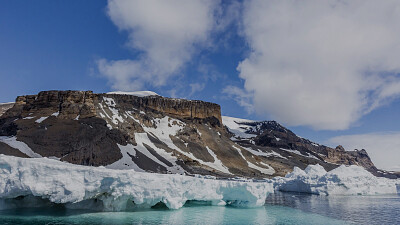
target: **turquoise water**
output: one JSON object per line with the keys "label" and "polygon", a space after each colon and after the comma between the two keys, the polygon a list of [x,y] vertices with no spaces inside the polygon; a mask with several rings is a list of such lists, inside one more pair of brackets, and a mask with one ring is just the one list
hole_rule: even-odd
{"label": "turquoise water", "polygon": [[59,206],[43,208],[23,208],[0,211],[0,224],[122,224],[400,224],[400,196],[342,196],[334,197],[296,194],[290,193],[281,193],[269,196],[264,207],[256,208],[242,208],[211,206],[197,203],[189,203],[179,210],[170,210],[160,207],[153,209],[130,212],[95,212],[76,210],[69,210]]}

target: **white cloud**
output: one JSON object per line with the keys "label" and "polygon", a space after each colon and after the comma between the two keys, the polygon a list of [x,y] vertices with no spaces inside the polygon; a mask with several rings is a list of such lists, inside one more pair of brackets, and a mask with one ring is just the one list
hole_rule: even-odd
{"label": "white cloud", "polygon": [[254,112],[253,104],[252,103],[252,99],[253,95],[242,89],[238,87],[230,85],[230,86],[225,87],[222,91],[222,93],[229,95],[227,96],[235,100],[237,104],[238,104],[246,109],[247,113],[249,113],[249,114]]}
{"label": "white cloud", "polygon": [[101,74],[109,79],[113,89],[130,90],[136,90],[148,85],[155,86],[165,85],[168,78],[178,74],[183,67],[185,63],[191,59],[196,50],[196,45],[206,44],[209,39],[210,32],[215,25],[214,17],[214,13],[218,6],[220,1],[206,0],[187,1],[185,0],[167,0],[169,1],[149,0],[144,1],[138,0],[108,0],[107,12],[111,19],[118,28],[123,31],[127,31],[129,35],[128,47],[141,52],[139,58],[131,59],[110,61],[103,59],[97,61],[98,69]]}
{"label": "white cloud", "polygon": [[239,64],[238,69],[245,82],[244,89],[253,93],[254,107],[258,113],[268,113],[275,119],[289,125],[304,125],[319,129],[341,130],[346,129],[365,114],[400,95],[400,76],[395,74],[400,72],[400,1],[355,0],[351,1],[261,1],[255,0],[245,3],[243,15],[243,33],[253,52]]}
{"label": "white cloud", "polygon": [[189,85],[191,89],[191,91],[189,95],[190,96],[192,96],[194,93],[202,91],[205,87],[205,83],[193,83],[189,84]]}
{"label": "white cloud", "polygon": [[400,132],[394,132],[392,133],[377,133],[357,135],[348,135],[335,137],[330,139],[329,142],[336,145],[342,145],[346,150],[361,149],[366,149],[376,167],[388,170],[393,170],[400,171]]}

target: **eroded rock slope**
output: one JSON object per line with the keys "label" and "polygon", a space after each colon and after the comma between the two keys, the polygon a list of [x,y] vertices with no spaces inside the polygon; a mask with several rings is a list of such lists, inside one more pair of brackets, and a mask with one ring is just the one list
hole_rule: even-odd
{"label": "eroded rock slope", "polygon": [[[319,164],[328,170],[336,168],[337,164],[360,165],[370,170],[375,169],[366,152],[347,152],[340,148],[334,149],[318,145],[307,140],[299,138],[290,131],[276,123],[270,122],[239,121],[221,116],[220,105],[201,101],[166,98],[151,92],[96,94],[90,91],[45,91],[37,94],[17,97],[15,104],[0,117],[0,154],[12,155],[22,157],[45,157],[81,165],[94,166],[104,166],[109,168],[162,173],[178,173],[212,175],[220,177],[233,177],[237,176],[259,178],[277,176],[281,176],[293,170],[294,165],[304,169],[308,164]],[[235,133],[236,125],[239,133]]]}

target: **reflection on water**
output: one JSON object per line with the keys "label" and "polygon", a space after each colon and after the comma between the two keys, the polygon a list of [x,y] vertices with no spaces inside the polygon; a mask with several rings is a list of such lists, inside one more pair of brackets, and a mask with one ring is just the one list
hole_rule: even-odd
{"label": "reflection on water", "polygon": [[123,224],[347,224],[400,224],[400,196],[325,196],[305,195],[293,193],[277,193],[269,196],[265,207],[255,208],[243,208],[211,206],[206,202],[189,202],[182,208],[178,210],[167,210],[162,204],[147,210],[142,209],[134,212],[98,212],[67,209],[61,205],[53,205],[43,208],[20,208],[0,211],[0,224]]}
{"label": "reflection on water", "polygon": [[123,224],[218,224],[344,224],[344,222],[312,213],[305,213],[300,210],[282,206],[278,206],[272,205],[264,207],[254,208],[242,208],[210,206],[197,205],[188,205],[178,210],[153,209],[130,212],[84,212],[75,210],[57,209],[47,208],[0,211],[0,224],[28,224]]}
{"label": "reflection on water", "polygon": [[288,207],[298,209],[304,212],[317,213],[324,216],[343,220],[358,224],[400,224],[400,195],[361,196],[326,196],[310,195],[294,193],[282,193],[280,192],[267,197],[267,205],[279,205]]}

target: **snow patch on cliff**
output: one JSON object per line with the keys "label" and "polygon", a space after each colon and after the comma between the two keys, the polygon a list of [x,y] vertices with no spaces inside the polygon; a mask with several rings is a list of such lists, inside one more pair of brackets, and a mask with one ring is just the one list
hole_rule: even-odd
{"label": "snow patch on cliff", "polygon": [[185,125],[185,123],[179,120],[174,119],[167,116],[163,117],[164,118],[154,120],[154,124],[157,128],[151,127],[147,127],[143,126],[144,130],[148,133],[156,137],[170,148],[188,157],[212,168],[220,171],[224,173],[231,174],[227,168],[222,163],[217,157],[213,151],[207,147],[208,152],[214,157],[214,162],[205,162],[202,160],[195,157],[192,153],[188,152],[182,150],[173,143],[171,136],[175,136]]}
{"label": "snow patch on cliff", "polygon": [[227,174],[231,174],[226,166],[224,166],[220,159],[218,159],[216,154],[207,146],[206,147],[206,148],[209,154],[214,158],[214,162],[203,162],[203,164]]}
{"label": "snow patch on cliff", "polygon": [[253,127],[251,126],[240,123],[244,123],[255,122],[255,121],[245,119],[233,118],[235,117],[222,116],[222,121],[225,126],[228,127],[229,131],[234,134],[235,138],[242,138],[246,139],[251,138],[256,136],[257,135],[245,133],[247,131]]}
{"label": "snow patch on cliff", "polygon": [[21,152],[30,157],[35,158],[40,158],[43,157],[39,154],[34,152],[28,145],[21,141],[17,141],[17,138],[14,136],[10,137],[4,136],[0,136],[0,142],[2,142],[8,145],[13,148],[17,149]]}
{"label": "snow patch on cliff", "polygon": [[311,158],[319,160],[318,158],[311,154],[307,152],[306,154],[308,155],[305,155],[300,152],[301,151],[296,150],[281,148],[279,149],[296,154],[300,156],[305,157]]}
{"label": "snow patch on cliff", "polygon": [[252,148],[248,147],[241,147],[244,149],[247,151],[248,151],[254,155],[268,157],[277,157],[285,159],[287,159],[287,158],[274,151],[271,150],[271,152],[263,152],[258,149],[254,150]]}
{"label": "snow patch on cliff", "polygon": [[47,119],[49,117],[45,116],[47,117],[42,117],[40,118],[35,121],[36,123],[40,123]]}
{"label": "snow patch on cliff", "polygon": [[256,165],[248,161],[242,153],[241,149],[233,145],[231,146],[236,149],[241,156],[247,163],[249,167],[257,170],[264,174],[271,175],[275,173],[275,170],[267,164],[261,162],[262,165],[267,167],[268,168],[263,168]]}
{"label": "snow patch on cliff", "polygon": [[123,157],[117,161],[111,164],[106,166],[106,168],[113,169],[131,169],[135,171],[142,172],[144,172],[144,170],[134,163],[132,159],[129,155],[131,155],[136,156],[136,152],[133,145],[132,144],[128,144],[125,146],[118,144],[117,144],[121,151],[121,153]]}

